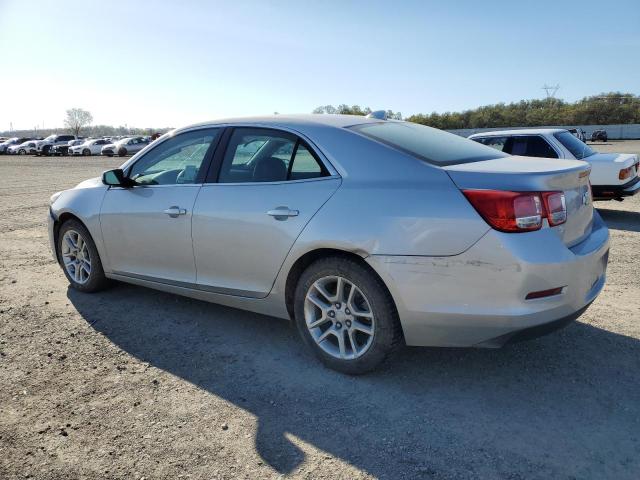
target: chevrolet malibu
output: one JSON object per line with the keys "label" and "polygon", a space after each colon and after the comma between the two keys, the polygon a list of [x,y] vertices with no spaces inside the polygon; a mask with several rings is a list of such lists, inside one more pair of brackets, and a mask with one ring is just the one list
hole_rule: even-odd
{"label": "chevrolet malibu", "polygon": [[172,131],[136,154],[120,167],[50,197],[49,234],[53,252],[72,287],[83,292],[98,292],[114,279],[294,321],[303,340],[328,367],[354,375],[373,369],[400,345],[476,347],[497,347],[556,329],[579,317],[604,287],[609,245],[609,232],[592,205],[589,184],[590,167],[586,162],[512,156],[475,142],[425,126],[380,118],[335,115],[275,116],[204,123]]}

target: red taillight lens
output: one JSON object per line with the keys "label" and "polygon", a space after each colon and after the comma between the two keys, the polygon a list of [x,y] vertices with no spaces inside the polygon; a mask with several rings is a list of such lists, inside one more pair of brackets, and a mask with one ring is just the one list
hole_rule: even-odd
{"label": "red taillight lens", "polygon": [[482,217],[495,229],[506,232],[518,232],[538,230],[542,225],[542,207],[540,194],[536,192],[519,192],[488,190],[466,190],[462,192]]}
{"label": "red taillight lens", "polygon": [[545,209],[545,213],[550,226],[555,226],[566,222],[567,217],[566,202],[564,193],[560,192],[543,192],[542,196]]}

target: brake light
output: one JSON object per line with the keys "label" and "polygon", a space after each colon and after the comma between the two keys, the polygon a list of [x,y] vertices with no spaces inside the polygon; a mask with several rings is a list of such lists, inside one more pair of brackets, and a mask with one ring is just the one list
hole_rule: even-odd
{"label": "brake light", "polygon": [[532,231],[540,229],[542,225],[542,207],[540,194],[536,192],[519,192],[488,190],[464,190],[463,193],[478,212],[494,229],[505,232],[515,232]]}
{"label": "brake light", "polygon": [[566,202],[564,193],[560,192],[543,192],[542,195],[546,216],[550,226],[556,226],[566,222],[567,217]]}
{"label": "brake light", "polygon": [[547,218],[550,226],[556,226],[566,222],[567,218],[566,200],[563,192],[520,192],[489,190],[462,190],[465,196],[479,213],[492,228],[505,232],[513,233],[539,230],[542,226],[542,219]]}

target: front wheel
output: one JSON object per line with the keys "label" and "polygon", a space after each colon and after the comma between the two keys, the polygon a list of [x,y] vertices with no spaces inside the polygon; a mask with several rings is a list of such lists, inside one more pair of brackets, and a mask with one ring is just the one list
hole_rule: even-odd
{"label": "front wheel", "polygon": [[105,288],[108,284],[108,280],[104,274],[100,258],[94,242],[86,227],[76,220],[69,220],[60,227],[57,245],[59,258],[65,275],[73,288],[83,292],[96,292]]}
{"label": "front wheel", "polygon": [[88,149],[84,149],[82,153],[83,153],[84,156],[89,156],[91,155],[91,151]]}
{"label": "front wheel", "polygon": [[121,157],[125,156],[127,154],[127,150],[124,148],[120,148],[118,151],[118,155]]}
{"label": "front wheel", "polygon": [[19,155],[25,155],[26,153],[27,152],[23,149],[20,149],[18,152]]}
{"label": "front wheel", "polygon": [[306,343],[326,366],[335,370],[352,375],[362,374],[372,370],[384,361],[402,342],[401,328],[392,298],[383,283],[373,272],[353,259],[340,257],[331,257],[315,261],[304,271],[297,285],[294,302],[295,321],[300,334]]}

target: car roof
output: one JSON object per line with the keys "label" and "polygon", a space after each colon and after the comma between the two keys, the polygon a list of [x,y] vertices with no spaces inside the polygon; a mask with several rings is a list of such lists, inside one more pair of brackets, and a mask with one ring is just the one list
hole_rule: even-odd
{"label": "car roof", "polygon": [[485,137],[483,136],[518,135],[551,135],[555,133],[564,132],[568,129],[558,128],[529,128],[527,129],[494,130],[492,131],[480,132],[472,135],[468,138]]}
{"label": "car roof", "polygon": [[381,119],[368,118],[364,116],[335,114],[307,114],[285,115],[275,115],[244,117],[228,118],[199,123],[180,128],[179,130],[183,130],[203,126],[226,124],[252,124],[277,127],[286,127],[294,129],[312,126],[325,126],[339,128],[360,124],[369,123],[380,123]]}

